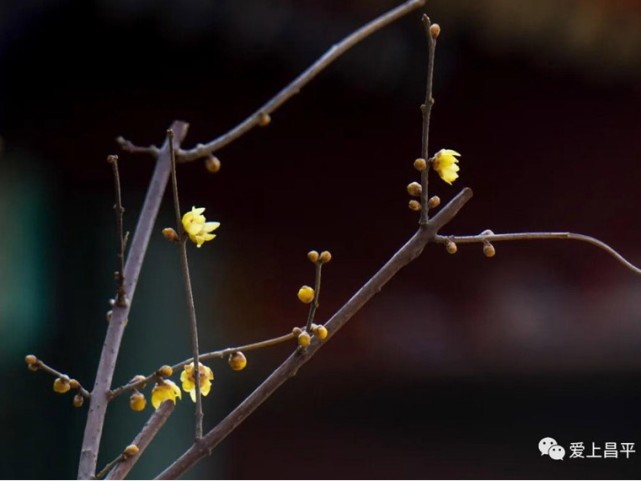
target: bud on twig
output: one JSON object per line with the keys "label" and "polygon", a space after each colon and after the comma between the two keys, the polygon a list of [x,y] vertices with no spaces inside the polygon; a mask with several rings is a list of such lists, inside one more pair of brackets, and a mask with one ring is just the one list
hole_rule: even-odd
{"label": "bud on twig", "polygon": [[320,262],[324,264],[328,263],[331,261],[332,257],[331,253],[328,251],[323,251],[320,253],[319,260]]}
{"label": "bud on twig", "polygon": [[220,171],[221,167],[221,162],[216,156],[210,155],[205,161],[205,166],[207,170],[211,173],[216,173]]}
{"label": "bud on twig", "polygon": [[433,39],[437,39],[440,34],[441,30],[440,25],[435,23],[430,26],[430,34]]}
{"label": "bud on twig", "polygon": [[270,124],[271,122],[271,118],[269,114],[265,112],[260,112],[258,115],[258,125],[262,127],[264,127]]}
{"label": "bud on twig", "polygon": [[420,211],[422,207],[421,206],[420,202],[419,202],[415,200],[410,200],[408,204],[409,209],[413,211]]}
{"label": "bud on twig", "polygon": [[414,168],[420,172],[424,171],[427,167],[427,163],[425,159],[423,158],[417,158],[414,162]]}
{"label": "bud on twig", "polygon": [[432,196],[428,201],[428,208],[431,209],[438,207],[440,205],[441,201],[440,197],[436,196]]}
{"label": "bud on twig", "polygon": [[313,263],[317,262],[319,259],[319,254],[317,251],[313,250],[307,253],[307,258]]}
{"label": "bud on twig", "polygon": [[447,252],[451,254],[454,254],[458,251],[456,243],[450,240],[448,240],[445,245]]}
{"label": "bud on twig", "polygon": [[417,182],[413,182],[407,185],[407,192],[412,196],[417,197],[421,195],[422,189],[421,185]]}

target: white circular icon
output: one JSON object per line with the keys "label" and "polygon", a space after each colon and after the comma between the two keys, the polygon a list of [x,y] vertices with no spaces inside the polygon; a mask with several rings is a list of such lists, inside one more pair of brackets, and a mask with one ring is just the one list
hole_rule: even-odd
{"label": "white circular icon", "polygon": [[557,443],[553,438],[549,437],[544,437],[546,438],[541,439],[538,446],[541,453],[541,455],[548,455],[549,453],[550,448],[557,445]]}

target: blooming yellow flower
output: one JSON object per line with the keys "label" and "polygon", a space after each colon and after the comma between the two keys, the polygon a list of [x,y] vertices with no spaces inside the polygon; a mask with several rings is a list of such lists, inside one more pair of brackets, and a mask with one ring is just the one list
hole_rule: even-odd
{"label": "blooming yellow flower", "polygon": [[[180,377],[182,383],[182,387],[185,392],[189,392],[191,398],[193,402],[196,402],[195,367],[193,361],[192,363],[185,365]],[[211,388],[211,382],[215,379],[211,369],[199,362],[199,370],[200,390],[202,395],[206,397],[209,393]]]}
{"label": "blooming yellow flower", "polygon": [[164,401],[169,400],[175,403],[177,396],[180,400],[182,395],[180,389],[176,385],[176,384],[169,380],[159,380],[152,390],[151,397],[152,404],[156,410]]}
{"label": "blooming yellow flower", "polygon": [[462,155],[455,151],[450,149],[442,149],[434,155],[433,164],[434,169],[445,182],[451,185],[458,177],[459,166],[457,165],[458,161],[456,157]]}
{"label": "blooming yellow flower", "polygon": [[190,239],[200,248],[204,242],[213,240],[217,235],[210,234],[220,226],[220,222],[206,222],[206,217],[202,215],[206,208],[197,208],[193,206],[191,211],[185,213],[182,219],[182,224]]}

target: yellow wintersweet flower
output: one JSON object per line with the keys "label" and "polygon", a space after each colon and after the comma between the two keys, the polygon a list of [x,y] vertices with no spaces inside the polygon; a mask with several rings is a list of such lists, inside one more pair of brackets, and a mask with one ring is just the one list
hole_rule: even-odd
{"label": "yellow wintersweet flower", "polygon": [[[191,398],[193,402],[196,402],[195,367],[193,361],[192,363],[185,365],[180,377],[182,383],[182,387],[185,392],[189,392]],[[199,362],[200,384],[201,395],[206,396],[209,394],[211,387],[211,382],[215,379],[211,369]]]}
{"label": "yellow wintersweet flower", "polygon": [[181,400],[182,393],[176,384],[169,380],[159,380],[152,390],[151,397],[152,405],[157,410],[164,401],[169,400],[176,403],[176,396]]}
{"label": "yellow wintersweet flower", "polygon": [[204,242],[213,240],[217,235],[210,234],[220,226],[220,222],[206,222],[206,217],[202,215],[206,208],[197,208],[193,206],[191,211],[185,213],[182,219],[182,224],[190,239],[200,248]]}
{"label": "yellow wintersweet flower", "polygon": [[434,156],[432,165],[434,169],[445,182],[451,185],[458,177],[459,166],[457,165],[458,161],[456,157],[462,155],[455,151],[450,149],[440,149]]}

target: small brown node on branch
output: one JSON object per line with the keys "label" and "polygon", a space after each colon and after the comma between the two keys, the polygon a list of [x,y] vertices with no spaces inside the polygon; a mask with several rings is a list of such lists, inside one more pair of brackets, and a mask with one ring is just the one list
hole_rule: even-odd
{"label": "small brown node on branch", "polygon": [[270,124],[271,122],[271,118],[269,114],[265,112],[260,112],[258,115],[258,125],[262,127],[264,127]]}
{"label": "small brown node on branch", "polygon": [[215,156],[211,155],[206,158],[205,162],[205,166],[207,170],[211,173],[216,173],[220,171],[221,167],[221,161]]}
{"label": "small brown node on branch", "polygon": [[[139,375],[141,374],[135,376],[131,379],[130,383],[137,383],[145,380],[147,378],[143,375]],[[140,386],[138,386],[142,389],[144,389],[146,387],[146,383],[145,383]]]}
{"label": "small brown node on branch", "polygon": [[427,167],[427,161],[423,158],[417,158],[414,162],[413,164],[414,168],[420,172],[424,171]]}
{"label": "small brown node on branch", "polygon": [[432,196],[428,201],[428,208],[431,209],[435,208],[439,206],[441,202],[441,200],[439,196]]}
{"label": "small brown node on branch", "polygon": [[123,452],[123,454],[127,457],[135,456],[135,455],[139,453],[139,449],[137,445],[133,444],[127,446]]}
{"label": "small brown node on branch", "polygon": [[131,395],[129,401],[130,408],[134,411],[139,412],[143,410],[146,406],[146,399],[144,395],[137,390],[135,390]]}
{"label": "small brown node on branch", "polygon": [[330,262],[332,258],[332,254],[328,251],[323,251],[320,253],[319,260],[321,263],[325,264]]}
{"label": "small brown node on branch", "polygon": [[420,184],[416,182],[411,182],[413,183],[408,184],[406,188],[409,195],[416,197],[420,196],[422,192],[422,188]]}
{"label": "small brown node on branch", "polygon": [[319,326],[314,326],[312,327],[314,335],[320,340],[322,340],[326,339],[328,335],[328,331],[325,326],[321,325],[317,325]]}
{"label": "small brown node on branch", "polygon": [[302,331],[302,329],[298,327],[294,327],[292,330],[292,334],[295,336],[299,336]]}
{"label": "small brown node on branch", "polygon": [[80,387],[80,383],[75,379],[71,379],[69,380],[70,388],[73,389],[79,389]]}
{"label": "small brown node on branch", "polygon": [[445,248],[446,246],[446,251],[450,254],[454,254],[456,253],[458,249],[456,243],[450,240],[449,239],[446,243]]}
{"label": "small brown node on branch", "polygon": [[429,31],[432,38],[435,39],[439,36],[441,32],[441,28],[439,24],[435,23],[430,26]]}
{"label": "small brown node on branch", "polygon": [[113,163],[117,162],[118,158],[118,156],[116,155],[108,155],[107,157],[107,161],[109,164],[113,164]]}
{"label": "small brown node on branch", "polygon": [[36,364],[38,362],[38,358],[34,355],[32,354],[28,354],[30,355],[25,356],[25,361],[27,364],[28,365]]}
{"label": "small brown node on branch", "polygon": [[72,404],[74,407],[79,408],[84,404],[84,397],[80,394],[78,393],[73,397]]}
{"label": "small brown node on branch", "polygon": [[486,257],[490,258],[495,256],[496,252],[495,248],[492,244],[488,242],[484,242],[483,249],[483,253]]}
{"label": "small brown node on branch", "polygon": [[231,354],[228,359],[228,363],[232,370],[236,371],[240,371],[244,369],[247,364],[247,360],[245,356],[242,352],[238,351]]}
{"label": "small brown node on branch", "polygon": [[319,260],[319,254],[317,251],[313,250],[312,250],[307,253],[307,257],[310,262],[315,263]]}
{"label": "small brown node on branch", "polygon": [[311,341],[311,337],[306,331],[302,331],[299,335],[297,341],[298,339],[298,345],[301,347],[307,347],[310,345]]}
{"label": "small brown node on branch", "polygon": [[162,235],[168,240],[172,242],[177,242],[179,238],[178,239],[178,235],[174,229],[170,227],[168,227],[162,229]]}
{"label": "small brown node on branch", "polygon": [[421,203],[415,200],[410,200],[408,206],[410,210],[419,212],[422,208]]}
{"label": "small brown node on branch", "polygon": [[157,374],[162,377],[168,377],[172,376],[173,372],[173,369],[168,365],[163,365],[158,369]]}
{"label": "small brown node on branch", "polygon": [[62,376],[64,377],[59,377],[54,380],[53,387],[54,392],[62,394],[67,393],[71,388],[69,380],[70,379],[66,376]]}

